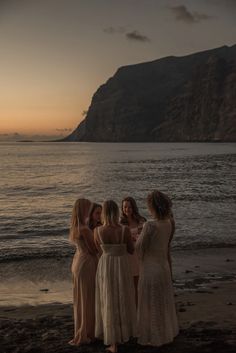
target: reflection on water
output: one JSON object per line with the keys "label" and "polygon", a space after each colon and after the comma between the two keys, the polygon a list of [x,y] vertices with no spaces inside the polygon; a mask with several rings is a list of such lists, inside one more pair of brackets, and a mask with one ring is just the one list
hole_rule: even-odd
{"label": "reflection on water", "polygon": [[119,203],[124,196],[133,195],[137,200],[141,213],[148,218],[145,198],[148,192],[155,188],[168,192],[173,199],[177,228],[174,247],[185,248],[225,245],[235,243],[234,230],[236,225],[234,216],[235,200],[235,144],[203,143],[123,143],[119,144],[73,143],[13,143],[0,145],[0,208],[0,259],[16,260],[17,259],[50,257],[67,256],[74,252],[67,240],[69,223],[73,203],[77,197],[84,196],[100,203],[106,198],[113,198]]}

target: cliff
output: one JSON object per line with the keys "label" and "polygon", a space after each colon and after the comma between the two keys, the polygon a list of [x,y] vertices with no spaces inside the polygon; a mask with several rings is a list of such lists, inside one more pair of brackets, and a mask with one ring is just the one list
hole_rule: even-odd
{"label": "cliff", "polygon": [[155,61],[122,67],[118,69],[114,76],[98,89],[94,95],[86,117],[65,141],[129,142],[144,141],[236,141],[236,45],[230,47],[226,46],[182,57],[167,57]]}

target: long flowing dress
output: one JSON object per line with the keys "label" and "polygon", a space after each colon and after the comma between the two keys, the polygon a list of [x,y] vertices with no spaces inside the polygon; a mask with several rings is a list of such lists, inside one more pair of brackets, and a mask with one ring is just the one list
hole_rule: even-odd
{"label": "long flowing dress", "polygon": [[76,247],[77,249],[73,259],[72,266],[73,291],[74,309],[74,338],[70,343],[75,345],[79,345],[83,343],[90,343],[94,339],[95,323],[95,280],[97,265],[97,254],[95,245],[93,241],[93,237],[92,232],[88,230],[84,236],[80,236],[76,243]]}
{"label": "long flowing dress", "polygon": [[140,275],[138,293],[139,297],[138,308],[138,343],[146,345],[160,346],[171,342],[178,333],[179,330],[175,307],[173,287],[170,266],[168,260],[168,251],[169,243],[172,232],[172,226],[171,222],[168,218],[167,220],[155,221],[146,222],[142,232],[136,243],[136,249],[140,255],[141,259],[140,266]]}
{"label": "long flowing dress", "polygon": [[[131,268],[132,277],[133,276],[139,276],[139,260],[138,255],[135,248],[134,253],[128,255],[129,261]],[[135,247],[136,243],[137,240],[142,230],[143,224],[143,222],[139,222],[141,223],[137,226],[135,227],[129,227],[131,234],[134,246]]]}
{"label": "long flowing dress", "polygon": [[124,228],[123,226],[119,243],[113,244],[109,243],[105,243],[100,234],[100,228],[98,228],[98,235],[100,242],[100,246],[102,250],[102,254],[99,260],[96,278],[96,313],[95,336],[103,339],[105,344],[109,345],[115,343],[122,343],[128,341],[131,336],[136,336],[136,310],[134,300],[134,288],[133,281],[128,261],[127,250],[127,245],[124,241]]}

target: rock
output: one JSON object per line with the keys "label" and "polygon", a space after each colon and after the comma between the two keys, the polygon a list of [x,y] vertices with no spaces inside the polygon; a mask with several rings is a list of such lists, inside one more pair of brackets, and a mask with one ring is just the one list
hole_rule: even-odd
{"label": "rock", "polygon": [[195,304],[191,302],[187,302],[187,306],[195,306]]}
{"label": "rock", "polygon": [[48,292],[50,290],[47,288],[43,288],[39,290],[43,292]]}
{"label": "rock", "polygon": [[227,306],[228,305],[230,306],[234,304],[231,302],[227,302]]}
{"label": "rock", "polygon": [[186,309],[185,308],[181,308],[177,311],[182,312],[186,312]]}
{"label": "rock", "polygon": [[235,81],[236,77],[236,45],[230,47],[226,46],[181,57],[172,56],[145,63],[127,66],[119,68],[113,77],[100,87],[93,96],[91,104],[85,118],[79,125],[64,141],[128,142],[157,142],[161,141],[172,142],[182,141],[186,142],[195,141],[236,141],[236,127],[235,123],[236,111],[235,103],[236,99]]}
{"label": "rock", "polygon": [[189,270],[185,270],[185,272],[186,274],[191,273],[193,273],[193,271]]}

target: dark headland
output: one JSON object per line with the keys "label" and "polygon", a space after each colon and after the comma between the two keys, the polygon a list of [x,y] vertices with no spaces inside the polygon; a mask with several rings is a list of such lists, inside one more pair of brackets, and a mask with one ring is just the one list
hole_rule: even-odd
{"label": "dark headland", "polygon": [[203,142],[207,141],[212,142],[236,142],[236,45],[230,47],[226,46],[181,57],[170,56],[150,62],[122,67],[104,84],[100,86],[93,96],[91,104],[85,118],[73,132],[62,141],[127,142],[187,142],[196,141]]}

